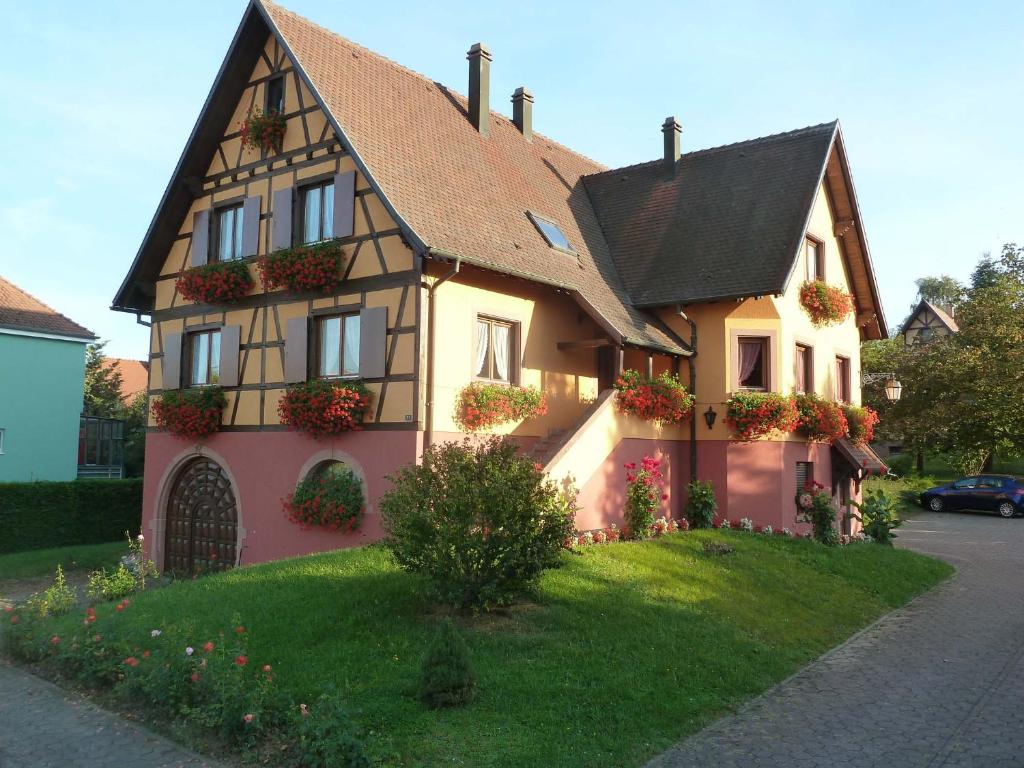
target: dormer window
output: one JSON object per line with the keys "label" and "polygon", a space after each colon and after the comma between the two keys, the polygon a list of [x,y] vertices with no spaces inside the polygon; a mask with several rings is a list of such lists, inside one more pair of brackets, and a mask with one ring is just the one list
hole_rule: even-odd
{"label": "dormer window", "polygon": [[265,113],[270,114],[283,114],[285,105],[284,94],[284,76],[279,76],[273,78],[267,82],[266,104]]}
{"label": "dormer window", "polygon": [[540,216],[531,211],[527,211],[527,215],[536,227],[550,247],[569,253],[575,254],[575,251],[564,233],[556,223]]}

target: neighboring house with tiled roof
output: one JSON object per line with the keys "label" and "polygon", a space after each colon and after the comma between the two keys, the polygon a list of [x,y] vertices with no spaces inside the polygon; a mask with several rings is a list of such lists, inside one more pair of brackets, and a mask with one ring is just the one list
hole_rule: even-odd
{"label": "neighboring house with tiled roof", "polygon": [[923,344],[959,332],[959,326],[954,318],[952,308],[947,309],[923,298],[900,328],[900,333],[904,338],[906,345]]}
{"label": "neighboring house with tiled roof", "polygon": [[[648,452],[663,455],[670,480],[664,512],[679,515],[690,474],[714,481],[723,513],[790,528],[797,477],[817,478],[845,501],[862,472],[848,456],[790,434],[743,445],[732,439],[724,421],[726,401],[732,391],[813,391],[831,398],[859,402],[859,341],[885,337],[885,323],[839,125],[834,122],[712,149],[680,153],[680,125],[671,117],[651,139],[663,147],[661,159],[612,170],[532,130],[533,95],[523,87],[512,96],[512,119],[489,109],[491,52],[479,43],[470,49],[467,97],[264,0],[252,0],[137,254],[114,300],[114,309],[151,317],[150,396],[218,383],[228,396],[219,432],[193,447],[150,425],[144,522],[157,560],[166,567],[189,570],[256,560],[357,543],[381,535],[375,506],[391,472],[435,442],[460,438],[460,396],[469,383],[535,386],[547,395],[548,413],[501,426],[558,479],[571,477],[581,489],[581,529],[622,521],[622,464]],[[301,531],[287,522],[277,503],[300,477],[331,460],[345,460],[365,482],[370,512],[358,536]],[[318,377],[361,380],[372,394],[362,431],[318,442],[281,424],[277,405],[288,388]],[[625,368],[649,375],[675,371],[696,393],[700,427],[657,427],[616,412],[610,388]],[[255,261],[269,254],[320,241],[341,249],[340,267],[328,286],[263,286]],[[814,326],[800,302],[800,285],[817,279],[851,294],[853,310],[831,327]],[[220,262],[246,264],[255,286],[226,301],[217,285],[198,303],[182,294],[187,282]],[[281,140],[254,147],[243,143],[240,126],[254,110],[276,114]],[[199,513],[219,520],[215,542],[171,535]],[[215,486],[218,506],[190,506]]]}
{"label": "neighboring house with tiled roof", "polygon": [[142,361],[133,359],[111,358],[106,358],[102,364],[105,369],[115,370],[121,374],[121,398],[125,405],[130,405],[138,393],[148,390],[149,360]]}
{"label": "neighboring house with tiled roof", "polygon": [[83,403],[85,346],[95,338],[91,332],[0,276],[0,387],[0,481],[67,480],[76,477],[79,419]]}

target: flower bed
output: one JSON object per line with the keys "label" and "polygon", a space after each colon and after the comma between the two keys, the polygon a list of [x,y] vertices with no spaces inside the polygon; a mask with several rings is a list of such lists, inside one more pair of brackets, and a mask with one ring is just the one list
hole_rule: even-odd
{"label": "flower bed", "polygon": [[625,370],[615,383],[617,408],[620,412],[628,413],[648,421],[675,424],[682,422],[692,414],[694,398],[676,376],[666,372],[652,379],[645,379],[637,370]]}
{"label": "flower bed", "polygon": [[851,406],[844,407],[845,417],[848,423],[848,436],[855,444],[864,445],[870,443],[874,438],[874,430],[879,421],[879,416],[871,407]]}
{"label": "flower bed", "polygon": [[511,385],[473,383],[465,387],[460,391],[456,406],[455,421],[463,429],[470,432],[495,426],[505,423],[543,415],[547,413],[547,397],[534,387],[522,387]]}
{"label": "flower bed", "polygon": [[838,287],[832,286],[821,280],[804,281],[801,286],[799,294],[800,303],[809,316],[813,325],[819,327],[833,325],[843,322],[853,311],[853,297],[847,292]]}
{"label": "flower bed", "polygon": [[728,399],[725,421],[738,441],[752,441],[776,431],[785,433],[793,431],[798,422],[798,413],[793,398],[776,393],[766,392],[736,392]]}
{"label": "flower bed", "polygon": [[794,400],[798,415],[798,422],[796,432],[812,442],[832,442],[846,436],[848,428],[847,420],[842,407],[838,404],[813,394],[797,394]]}
{"label": "flower bed", "polygon": [[318,291],[325,292],[333,289],[339,281],[344,253],[341,245],[333,241],[309,246],[304,245],[278,251],[260,258],[257,263],[263,285],[266,289],[286,288],[292,291],[301,292]]}
{"label": "flower bed", "polygon": [[192,301],[211,304],[226,303],[234,303],[250,293],[255,283],[245,261],[225,261],[212,263],[184,270],[176,281],[176,289],[183,298]]}
{"label": "flower bed", "polygon": [[370,392],[361,382],[312,379],[306,382],[290,386],[278,402],[278,413],[282,423],[307,433],[318,439],[360,429],[362,420],[370,402]]}
{"label": "flower bed", "polygon": [[287,124],[284,116],[274,112],[266,113],[257,108],[250,111],[239,127],[243,146],[247,148],[262,149],[268,152],[281,152]]}
{"label": "flower bed", "polygon": [[182,390],[165,391],[158,400],[153,400],[152,407],[157,427],[166,430],[177,437],[185,439],[201,439],[219,430],[221,423],[223,411],[227,404],[226,396],[221,388],[214,386]]}
{"label": "flower bed", "polygon": [[365,507],[365,498],[361,482],[349,468],[342,466],[330,466],[319,472],[313,473],[298,483],[294,492],[285,502],[285,510],[290,520],[308,529],[319,527],[334,531],[352,532],[358,530]]}

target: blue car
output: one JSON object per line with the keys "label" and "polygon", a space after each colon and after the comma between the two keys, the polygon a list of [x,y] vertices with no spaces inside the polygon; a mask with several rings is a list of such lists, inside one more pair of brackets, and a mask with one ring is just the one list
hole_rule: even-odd
{"label": "blue car", "polygon": [[920,499],[923,506],[935,512],[961,510],[996,512],[1004,518],[1011,518],[1018,514],[1024,514],[1024,479],[1006,475],[980,475],[963,478],[951,483],[926,490],[921,495]]}

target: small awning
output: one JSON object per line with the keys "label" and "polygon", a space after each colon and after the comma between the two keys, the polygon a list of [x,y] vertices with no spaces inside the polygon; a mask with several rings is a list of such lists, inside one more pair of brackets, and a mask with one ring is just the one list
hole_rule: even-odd
{"label": "small awning", "polygon": [[873,450],[867,445],[855,443],[847,438],[842,438],[832,443],[837,454],[855,470],[854,476],[859,480],[871,474],[884,475],[888,473],[888,468]]}

